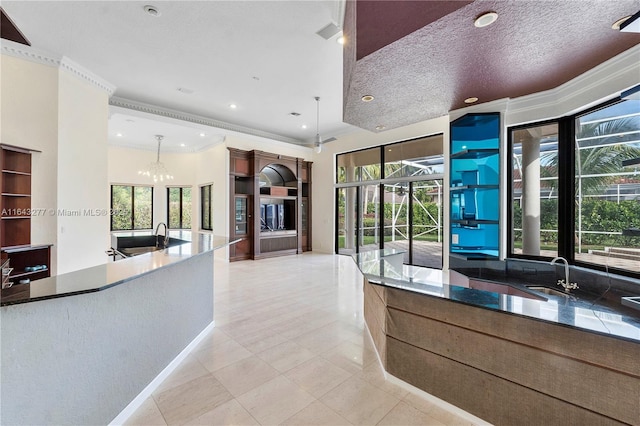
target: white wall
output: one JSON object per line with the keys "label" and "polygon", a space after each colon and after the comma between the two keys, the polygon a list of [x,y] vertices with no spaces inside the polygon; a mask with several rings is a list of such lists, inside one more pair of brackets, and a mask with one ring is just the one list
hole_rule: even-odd
{"label": "white wall", "polygon": [[[162,222],[167,223],[167,204],[166,187],[173,186],[192,187],[192,191],[196,191],[196,166],[197,154],[189,153],[179,153],[161,152],[160,159],[175,178],[171,181],[154,184],[151,178],[137,174],[139,170],[143,169],[150,163],[156,160],[157,152],[137,149],[109,146],[107,161],[108,177],[105,185],[108,198],[111,184],[139,185],[150,185],[154,187],[153,210],[153,227]],[[103,230],[106,236],[111,229],[108,221]],[[193,219],[194,230],[199,224]],[[192,203],[196,204],[195,198]]]}
{"label": "white wall", "polygon": [[[108,95],[106,90],[88,82],[86,71],[71,67],[72,64],[38,55],[24,55],[34,61],[3,54],[1,58],[2,114],[1,143],[39,150],[32,154],[32,209],[45,214],[33,215],[31,225],[31,244],[52,244],[52,274],[58,274],[84,268],[106,262],[105,250],[108,238],[103,229],[109,218],[88,215],[84,209],[102,210],[108,208],[106,159],[108,108]],[[61,215],[59,210],[80,211],[78,216]]]}
{"label": "white wall", "polygon": [[32,196],[31,205],[33,209],[46,209],[44,214],[31,217],[31,244],[51,243],[55,245],[52,251],[52,273],[56,273],[57,217],[48,213],[48,209],[56,209],[58,188],[57,182],[58,98],[58,68],[32,62],[6,55],[1,55],[1,85],[2,89],[0,127],[0,143],[33,149],[41,151],[32,154]]}
{"label": "white wall", "polygon": [[[57,181],[58,185],[57,200],[57,273],[60,274],[105,263],[106,259],[104,251],[109,247],[109,235],[103,231],[109,227],[108,210],[110,206],[107,177],[107,165],[105,160],[107,152],[108,96],[106,92],[78,79],[68,71],[62,69],[59,73],[58,120],[58,166]],[[61,212],[70,211],[79,214],[75,217]]]}
{"label": "white wall", "polygon": [[[229,236],[229,153],[227,146],[245,150],[261,150],[310,160],[313,151],[307,148],[251,136],[229,135],[225,141],[201,152],[180,154],[176,153],[161,153],[161,160],[174,177],[169,186],[191,186],[193,191],[192,196],[192,230],[197,231],[200,226],[200,186],[212,184],[213,216],[213,235]],[[108,147],[108,178],[109,184],[147,185],[151,183],[148,178],[138,175],[137,171],[155,158],[155,152],[112,146]],[[154,185],[154,226],[160,222],[166,222],[166,185]],[[217,250],[216,258],[228,258],[228,250]]]}
{"label": "white wall", "polygon": [[[225,143],[221,143],[205,151],[196,154],[195,168],[196,172],[196,178],[195,183],[197,192],[193,202],[194,213],[191,216],[197,220],[196,224],[198,228],[201,222],[200,201],[200,186],[212,184],[212,233],[216,235],[225,236],[229,236],[228,227],[228,222],[229,178],[228,151]],[[215,259],[228,259],[228,247],[223,250],[218,250],[214,253]]]}

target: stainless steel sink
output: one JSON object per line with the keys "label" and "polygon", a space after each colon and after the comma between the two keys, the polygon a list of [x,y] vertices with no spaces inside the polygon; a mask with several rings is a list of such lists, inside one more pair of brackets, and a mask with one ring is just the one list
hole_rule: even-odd
{"label": "stainless steel sink", "polygon": [[148,246],[146,247],[133,247],[120,249],[121,252],[129,257],[138,255],[155,251],[160,250],[161,250],[161,248],[153,246]]}
{"label": "stainless steel sink", "polygon": [[570,294],[547,287],[541,286],[527,286],[527,288],[531,290],[549,295],[567,297],[567,298],[572,296]]}

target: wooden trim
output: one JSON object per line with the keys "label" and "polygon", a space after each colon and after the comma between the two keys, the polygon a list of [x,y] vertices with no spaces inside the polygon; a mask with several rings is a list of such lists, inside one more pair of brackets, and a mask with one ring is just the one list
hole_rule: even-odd
{"label": "wooden trim", "polygon": [[37,153],[41,153],[42,151],[30,148],[21,147],[7,144],[0,144],[0,148],[18,152],[27,153],[31,153],[35,152]]}

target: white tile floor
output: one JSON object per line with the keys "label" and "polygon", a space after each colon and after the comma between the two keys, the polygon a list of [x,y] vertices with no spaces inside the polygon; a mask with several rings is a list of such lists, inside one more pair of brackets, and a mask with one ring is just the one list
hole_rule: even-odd
{"label": "white tile floor", "polygon": [[215,328],[127,421],[129,425],[171,425],[175,424],[222,425],[468,425],[472,422],[431,402],[427,399],[385,380],[363,321],[362,278],[350,257],[307,253],[303,255],[230,263],[215,261]]}

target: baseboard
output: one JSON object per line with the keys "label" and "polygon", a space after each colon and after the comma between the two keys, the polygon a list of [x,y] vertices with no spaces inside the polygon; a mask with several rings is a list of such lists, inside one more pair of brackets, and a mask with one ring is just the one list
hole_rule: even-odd
{"label": "baseboard", "polygon": [[213,321],[205,327],[170,363],[118,414],[109,424],[111,426],[121,425],[141,406],[144,401],[148,399],[159,386],[180,364],[189,354],[206,336],[215,326],[215,321]]}
{"label": "baseboard", "polygon": [[377,349],[373,343],[373,338],[365,321],[365,328],[373,346],[380,366],[384,373],[385,379],[391,383],[402,388],[407,391],[413,394],[421,397],[425,399],[429,402],[446,410],[466,420],[475,425],[491,426],[491,424],[480,418],[475,416],[460,408],[432,395],[390,374],[386,371],[379,355]]}

